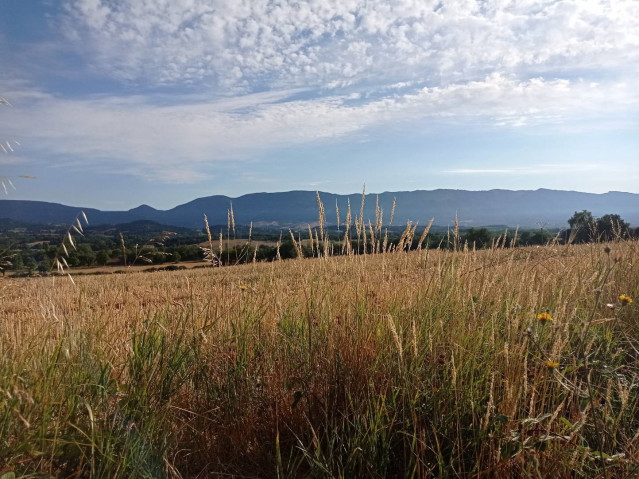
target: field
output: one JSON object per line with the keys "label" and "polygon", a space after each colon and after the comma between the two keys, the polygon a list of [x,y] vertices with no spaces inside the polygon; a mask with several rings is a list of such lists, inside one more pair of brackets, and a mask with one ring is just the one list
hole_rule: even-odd
{"label": "field", "polygon": [[631,299],[639,294],[639,242],[621,241],[615,243],[453,251],[435,250],[294,260],[182,271],[75,277],[75,285],[65,278],[5,279],[0,284],[0,477],[365,477],[557,477],[631,478],[639,476],[639,311]]}
{"label": "field", "polygon": [[211,266],[209,261],[184,261],[180,262],[158,265],[150,265],[145,263],[128,266],[104,266],[78,267],[70,268],[69,272],[75,276],[80,275],[90,275],[113,274],[129,273],[152,272],[162,271],[168,267],[170,269],[187,269],[208,267]]}

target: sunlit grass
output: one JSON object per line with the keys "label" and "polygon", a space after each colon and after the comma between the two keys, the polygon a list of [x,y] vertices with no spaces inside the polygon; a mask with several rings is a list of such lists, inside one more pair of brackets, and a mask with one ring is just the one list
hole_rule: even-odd
{"label": "sunlit grass", "polygon": [[598,244],[453,252],[434,250],[298,260],[224,268],[75,278],[76,286],[60,277],[2,281],[0,312],[0,471],[61,477],[207,477],[219,474],[256,477],[635,477],[639,472],[639,315],[633,300],[639,290],[637,242],[612,243],[610,253]]}

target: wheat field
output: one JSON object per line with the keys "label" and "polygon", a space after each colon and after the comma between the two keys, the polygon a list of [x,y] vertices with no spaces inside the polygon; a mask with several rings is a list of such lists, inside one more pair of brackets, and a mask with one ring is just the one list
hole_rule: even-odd
{"label": "wheat field", "polygon": [[412,477],[558,477],[639,477],[639,311],[631,299],[639,294],[639,242],[621,241],[615,243],[453,251],[435,250],[293,260],[228,267],[157,273],[75,277],[75,284],[63,277],[1,281],[0,285],[0,477]]}

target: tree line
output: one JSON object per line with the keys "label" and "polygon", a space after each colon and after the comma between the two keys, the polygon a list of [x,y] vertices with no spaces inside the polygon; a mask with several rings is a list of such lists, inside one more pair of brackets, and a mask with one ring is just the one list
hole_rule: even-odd
{"label": "tree line", "polygon": [[[422,247],[429,248],[451,249],[456,248],[480,249],[492,247],[497,242],[502,246],[525,246],[544,245],[554,240],[565,243],[605,242],[620,238],[639,237],[639,228],[633,228],[617,214],[609,214],[596,218],[587,210],[574,213],[567,221],[569,227],[564,230],[550,230],[544,229],[517,231],[498,231],[485,228],[471,228],[454,231],[431,232]],[[204,259],[204,251],[199,245],[205,238],[201,235],[186,237],[172,236],[159,241],[140,236],[130,237],[125,245],[123,237],[106,237],[102,235],[89,236],[77,238],[76,248],[70,250],[66,260],[70,267],[148,265],[160,265],[185,261],[200,261]],[[308,257],[324,254],[323,248],[331,248],[330,255],[340,255],[342,251],[340,234],[336,231],[329,234],[329,241],[324,245],[313,247],[303,241],[297,244],[285,237],[262,233],[260,239],[271,240],[271,244],[257,244],[248,242],[234,246],[223,243],[222,250],[217,252],[218,264],[227,265],[258,261],[296,258],[299,254]],[[27,242],[33,236],[24,238],[20,247],[10,251],[10,261],[0,267],[0,271],[11,270],[28,274],[49,272],[55,269],[55,260],[60,251],[61,239],[48,237],[46,241]],[[400,231],[390,231],[388,239],[390,249],[399,245],[401,235]],[[371,253],[370,245],[358,244],[354,249],[355,254]],[[417,237],[402,246],[406,250],[416,249],[418,245]]]}
{"label": "tree line", "polygon": [[632,237],[639,237],[639,227],[632,229],[629,223],[622,219],[620,215],[616,214],[607,214],[596,219],[591,212],[583,209],[581,212],[575,212],[572,217],[568,220],[569,228],[565,233],[565,240],[572,243],[603,242]]}

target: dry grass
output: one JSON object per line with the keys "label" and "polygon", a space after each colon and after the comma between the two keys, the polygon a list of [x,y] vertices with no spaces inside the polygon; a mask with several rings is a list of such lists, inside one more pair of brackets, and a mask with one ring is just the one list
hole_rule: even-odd
{"label": "dry grass", "polygon": [[[0,453],[7,463],[0,471],[68,477],[210,477],[219,474],[256,477],[634,477],[639,473],[639,343],[639,318],[635,304],[621,306],[618,296],[639,294],[637,242],[618,242],[608,255],[600,244],[458,252],[429,250],[302,260],[161,273],[75,278],[75,286],[61,277],[4,281],[0,309]],[[554,320],[542,324],[536,316],[547,311]]]}

